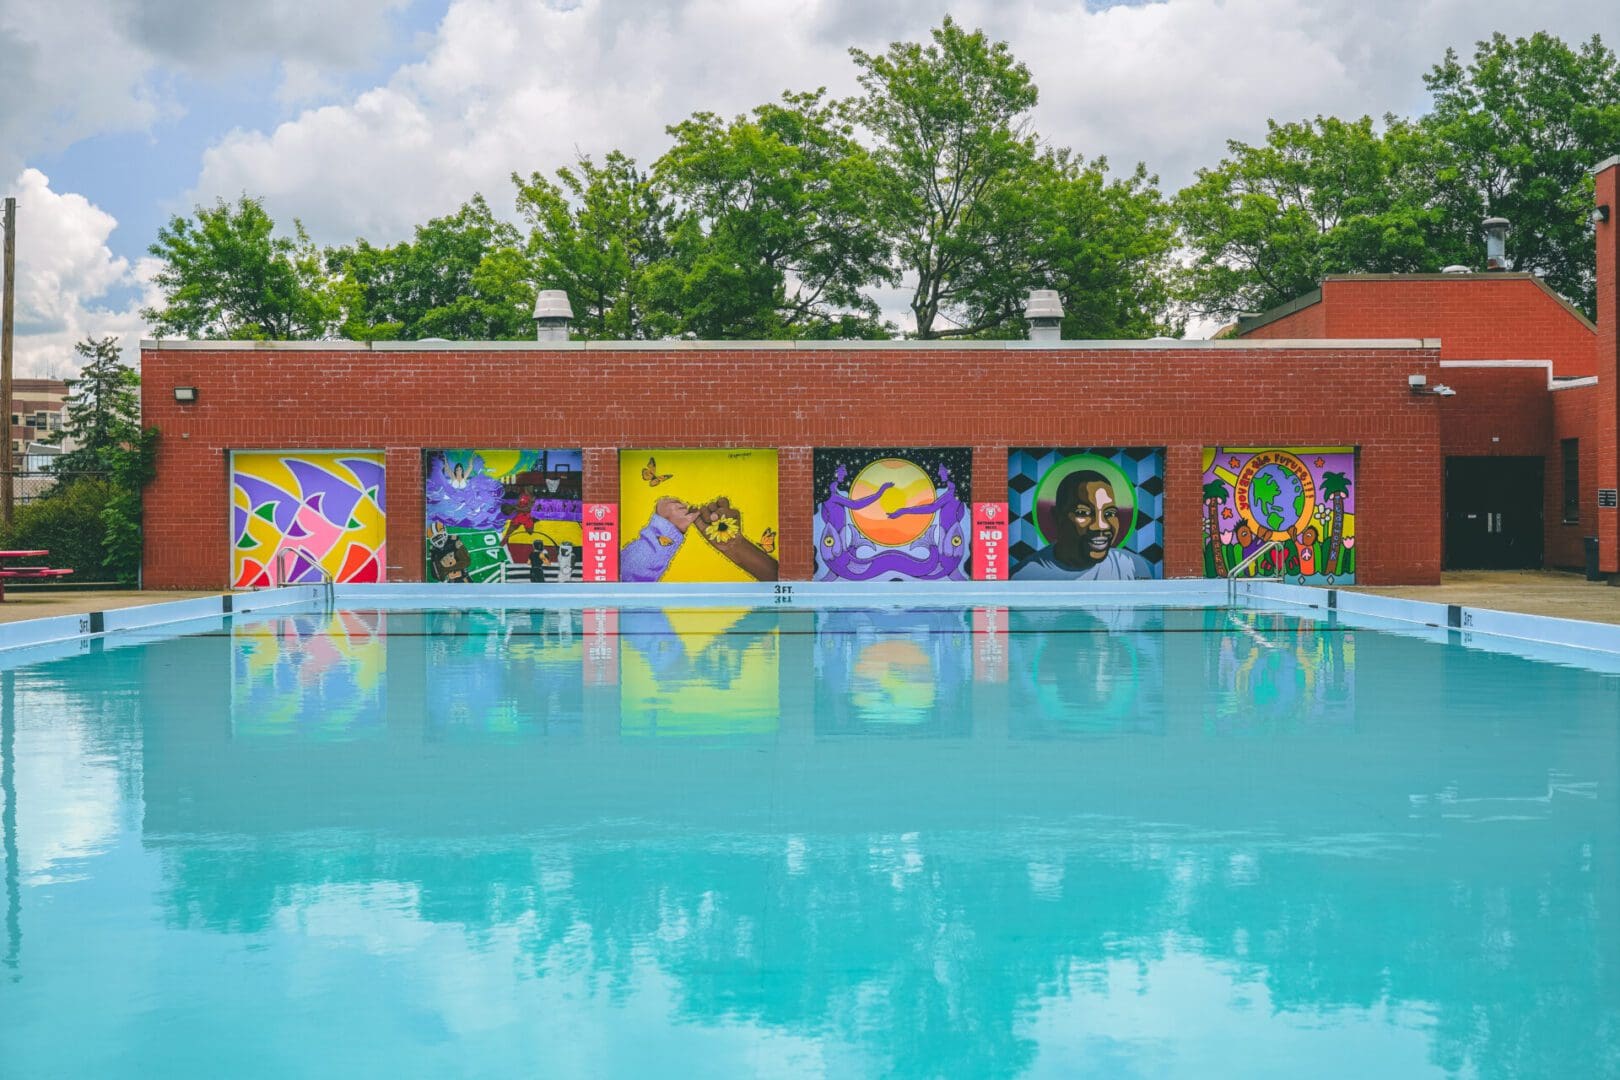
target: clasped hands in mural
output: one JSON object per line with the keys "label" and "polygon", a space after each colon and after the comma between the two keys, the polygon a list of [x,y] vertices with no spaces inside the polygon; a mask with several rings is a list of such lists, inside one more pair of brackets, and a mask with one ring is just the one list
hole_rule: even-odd
{"label": "clasped hands in mural", "polygon": [[729,497],[722,496],[703,504],[693,505],[674,497],[665,496],[656,502],[654,512],[684,534],[695,525],[699,534],[720,553],[757,580],[775,580],[778,576],[778,561],[757,544],[743,535],[742,512],[731,505]]}

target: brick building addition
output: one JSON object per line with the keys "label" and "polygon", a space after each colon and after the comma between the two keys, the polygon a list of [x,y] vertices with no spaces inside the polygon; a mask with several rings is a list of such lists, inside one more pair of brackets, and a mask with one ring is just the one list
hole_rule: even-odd
{"label": "brick building addition", "polygon": [[1598,538],[1600,573],[1620,575],[1620,521],[1612,497],[1620,476],[1617,324],[1620,320],[1620,224],[1620,156],[1597,166],[1593,221],[1597,253],[1598,321],[1594,324],[1534,275],[1499,271],[1398,275],[1332,275],[1320,288],[1270,312],[1238,321],[1238,340],[1422,337],[1439,340],[1441,378],[1456,394],[1440,403],[1443,492],[1442,554],[1444,568],[1582,568],[1587,537]]}
{"label": "brick building addition", "polygon": [[[908,457],[940,471],[939,490],[976,507],[1018,499],[1021,463],[1051,460],[1042,448],[1125,448],[1078,479],[1084,513],[1124,514],[1112,535],[1153,533],[1154,577],[1221,575],[1267,534],[1287,543],[1288,561],[1275,566],[1297,580],[1329,580],[1352,564],[1357,584],[1436,584],[1445,565],[1580,565],[1586,535],[1599,536],[1602,570],[1620,575],[1620,531],[1605,494],[1616,486],[1617,231],[1612,215],[1597,222],[1600,318],[1594,326],[1529,275],[1505,273],[1327,279],[1318,292],[1240,326],[1236,340],[1061,342],[1037,297],[1029,342],[578,342],[565,339],[566,300],[542,294],[536,342],[143,342],[143,421],[162,430],[157,477],[147,492],[144,579],[149,588],[204,588],[270,584],[270,556],[289,546],[292,579],[318,561],[339,580],[463,580],[482,565],[506,580],[577,580],[582,506],[611,515],[634,504],[615,542],[642,538],[645,549],[623,567],[627,580],[652,580],[680,544],[702,553],[717,581],[741,568],[755,579],[810,580],[822,565],[827,477],[833,458],[872,464],[876,448],[893,448],[881,467],[900,478]],[[464,485],[494,484],[504,518],[455,517]],[[1598,204],[1615,208],[1620,158],[1598,169]],[[1116,473],[1152,461],[1153,476],[1130,501]],[[851,507],[892,496],[836,478]],[[527,461],[537,452],[570,462],[562,472]],[[719,454],[714,470],[692,464],[696,449]],[[576,501],[549,497],[557,483],[579,492]],[[1152,521],[1142,510],[1142,491],[1154,496]],[[341,529],[366,538],[342,549]]]}

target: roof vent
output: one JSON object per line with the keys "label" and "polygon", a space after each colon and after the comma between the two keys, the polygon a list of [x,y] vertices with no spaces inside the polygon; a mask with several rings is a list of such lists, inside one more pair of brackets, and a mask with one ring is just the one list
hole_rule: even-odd
{"label": "roof vent", "polygon": [[538,293],[533,312],[536,328],[536,338],[540,341],[567,341],[569,337],[569,327],[572,317],[571,303],[565,290],[545,290]]}
{"label": "roof vent", "polygon": [[1482,226],[1486,239],[1487,254],[1486,267],[1487,271],[1504,271],[1509,269],[1506,253],[1506,240],[1511,226],[1507,218],[1491,217],[1484,220]]}
{"label": "roof vent", "polygon": [[1064,313],[1058,293],[1054,290],[1032,290],[1026,303],[1025,316],[1029,324],[1029,341],[1054,342],[1061,340],[1061,323]]}
{"label": "roof vent", "polygon": [[1452,264],[1442,268],[1441,273],[1446,274],[1466,274],[1472,272],[1471,268],[1465,265],[1459,264]]}

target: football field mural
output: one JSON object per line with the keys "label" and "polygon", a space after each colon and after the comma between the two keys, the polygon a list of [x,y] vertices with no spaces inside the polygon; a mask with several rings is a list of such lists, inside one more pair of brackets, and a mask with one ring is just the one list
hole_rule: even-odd
{"label": "football field mural", "polygon": [[620,551],[620,580],[626,582],[726,582],[775,581],[778,577],[778,479],[776,450],[705,449],[701,450],[625,450],[620,452],[620,528],[627,539]]}
{"label": "football field mural", "polygon": [[869,449],[823,448],[813,451],[815,504],[812,533],[816,560],[814,580],[969,580],[971,576],[967,496],[971,489],[971,450],[966,448],[930,449]]}
{"label": "football field mural", "polygon": [[236,589],[274,585],[273,559],[285,548],[296,549],[283,556],[283,583],[319,583],[322,568],[338,582],[372,583],[386,580],[385,472],[382,453],[358,452],[290,451],[286,452],[237,452],[232,455],[232,584]]}
{"label": "football field mural", "polygon": [[1204,571],[1208,577],[1223,577],[1271,540],[1279,543],[1245,571],[1246,576],[1284,576],[1299,584],[1353,584],[1356,566],[1355,447],[1206,448],[1204,452],[1203,525]]}
{"label": "football field mural", "polygon": [[458,583],[509,581],[556,583],[582,580],[581,480],[582,454],[580,450],[463,450],[428,452],[424,465],[426,566],[429,580]]}
{"label": "football field mural", "polygon": [[1015,580],[1104,581],[1160,579],[1163,575],[1164,449],[1143,448],[1016,448],[1009,450],[1009,541],[1010,577]]}

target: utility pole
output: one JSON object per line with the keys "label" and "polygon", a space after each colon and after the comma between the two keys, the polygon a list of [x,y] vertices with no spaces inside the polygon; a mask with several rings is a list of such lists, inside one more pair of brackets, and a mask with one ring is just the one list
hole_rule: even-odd
{"label": "utility pole", "polygon": [[0,441],[0,523],[9,526],[13,518],[14,498],[14,466],[12,450],[13,359],[16,199],[7,195],[4,200],[3,230],[3,300],[0,304],[0,427],[4,428]]}

